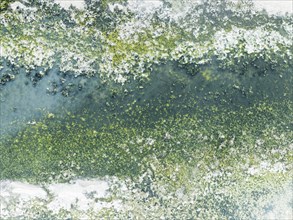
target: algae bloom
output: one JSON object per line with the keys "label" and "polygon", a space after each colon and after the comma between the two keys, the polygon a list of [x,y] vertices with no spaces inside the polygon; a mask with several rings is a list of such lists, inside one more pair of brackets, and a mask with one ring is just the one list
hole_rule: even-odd
{"label": "algae bloom", "polygon": [[292,13],[269,13],[256,7],[253,1],[212,0],[192,1],[159,0],[155,2],[118,0],[87,0],[71,5],[62,1],[44,0],[3,0],[0,5],[0,219],[6,219],[155,219],[200,219],[243,220],[292,219],[293,131],[293,71]]}

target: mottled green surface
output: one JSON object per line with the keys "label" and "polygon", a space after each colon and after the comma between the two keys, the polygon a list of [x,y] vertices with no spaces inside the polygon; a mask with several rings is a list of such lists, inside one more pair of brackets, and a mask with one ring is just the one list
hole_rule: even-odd
{"label": "mottled green surface", "polygon": [[[80,218],[85,215],[90,219],[159,219],[163,216],[168,219],[262,219],[272,210],[279,209],[272,201],[287,188],[292,177],[293,151],[293,94],[291,25],[293,16],[271,16],[263,12],[254,11],[249,2],[238,4],[228,1],[206,1],[189,9],[179,17],[166,10],[176,7],[164,0],[164,6],[148,14],[139,13],[121,5],[112,12],[109,4],[116,1],[102,1],[87,5],[83,10],[74,9],[64,10],[55,4],[38,1],[23,3],[29,8],[13,11],[7,7],[0,13],[1,73],[1,104],[9,103],[2,94],[24,73],[27,77],[27,90],[32,85],[39,89],[47,89],[49,97],[61,94],[65,101],[62,107],[32,111],[31,119],[15,120],[4,128],[0,140],[0,164],[1,180],[24,181],[43,185],[74,180],[80,178],[113,178],[110,198],[101,198],[104,202],[122,201],[122,209],[109,208],[84,213],[76,207],[54,213],[48,209],[49,201],[35,201],[27,206],[24,218],[51,219]],[[53,76],[48,85],[37,87],[44,79]],[[13,113],[6,109],[0,116],[9,118]],[[8,132],[12,126],[20,127],[13,132]],[[286,203],[286,209],[292,208],[292,204]],[[12,211],[16,204],[10,204]]]}

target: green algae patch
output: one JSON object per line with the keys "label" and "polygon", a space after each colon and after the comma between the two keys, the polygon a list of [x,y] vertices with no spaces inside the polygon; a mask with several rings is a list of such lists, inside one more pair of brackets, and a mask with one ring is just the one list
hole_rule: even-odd
{"label": "green algae patch", "polygon": [[[237,109],[214,106],[201,107],[202,112],[194,108],[191,114],[175,114],[166,118],[160,114],[156,117],[143,117],[145,106],[135,103],[129,106],[133,110],[113,116],[107,112],[99,117],[93,112],[68,113],[62,116],[50,113],[40,121],[30,125],[13,137],[4,137],[0,142],[1,179],[19,180],[40,184],[45,188],[57,182],[71,183],[79,178],[106,178],[110,187],[111,197],[95,199],[95,203],[112,204],[111,201],[122,201],[120,210],[109,206],[98,211],[90,209],[85,213],[77,205],[54,213],[49,209],[51,200],[34,200],[27,204],[27,215],[37,218],[67,218],[78,219],[85,215],[88,219],[104,218],[136,219],[142,216],[148,219],[157,219],[162,215],[175,219],[204,219],[217,217],[219,219],[259,219],[267,216],[267,210],[278,208],[278,196],[285,191],[292,174],[292,142],[293,138],[292,125],[292,102],[284,100],[277,102],[262,102],[249,107],[242,107]],[[282,204],[287,205],[287,199]],[[155,108],[149,110],[155,112]]]}
{"label": "green algae patch", "polygon": [[[176,4],[172,1],[163,1],[164,6],[148,14],[130,12],[126,1],[86,1],[86,7],[82,10],[72,8],[65,10],[53,2],[33,1],[25,3],[26,9],[9,10],[7,1],[0,3],[1,59],[1,85],[5,91],[8,82],[18,78],[17,74],[26,74],[34,86],[47,75],[54,76],[48,93],[67,96],[73,106],[68,113],[57,113],[60,109],[29,121],[13,121],[9,126],[23,125],[19,132],[10,135],[6,133],[0,137],[0,164],[1,180],[25,181],[44,185],[61,182],[69,183],[80,178],[106,178],[111,186],[111,198],[95,198],[95,203],[103,202],[108,203],[117,199],[122,201],[122,209],[104,208],[98,212],[87,212],[87,219],[159,219],[163,216],[167,219],[265,219],[271,208],[272,198],[291,180],[293,159],[292,152],[293,129],[292,54],[291,28],[292,16],[278,17],[255,11],[246,1],[236,4],[232,1],[206,1],[188,8],[178,17],[172,11]],[[34,218],[81,219],[81,211],[76,207],[54,213],[37,203],[34,209],[27,210]]]}
{"label": "green algae patch", "polygon": [[[276,108],[277,104],[266,105],[261,103],[257,106],[243,109],[237,111],[227,110],[218,110],[206,117],[196,112],[192,115],[178,115],[149,122],[152,126],[148,127],[146,122],[131,124],[125,118],[113,117],[110,123],[99,126],[92,126],[100,124],[99,118],[88,117],[90,115],[74,115],[70,114],[62,118],[56,116],[47,118],[29,126],[14,137],[8,137],[1,141],[1,179],[23,179],[34,182],[51,181],[66,181],[79,177],[93,177],[111,175],[133,178],[141,174],[150,167],[151,162],[155,157],[161,165],[166,167],[162,173],[174,173],[170,167],[186,163],[191,166],[196,166],[200,159],[206,167],[216,159],[220,162],[216,168],[225,170],[229,167],[235,171],[235,165],[239,162],[243,161],[252,169],[248,172],[254,173],[254,166],[259,166],[260,162],[265,159],[272,163],[282,160],[281,168],[285,168],[293,161],[288,148],[291,144],[287,141],[293,138],[291,128],[280,124],[274,115],[280,116],[281,111]],[[136,120],[146,120],[137,113],[129,114],[131,118],[136,116]],[[283,154],[277,153],[271,154],[271,151],[283,150]],[[291,102],[284,102],[288,107],[288,111],[292,106]],[[287,121],[293,115],[286,114],[281,118],[288,117]],[[174,184],[184,183],[176,180]],[[228,157],[230,153],[236,156]]]}
{"label": "green algae patch", "polygon": [[[149,14],[143,15],[132,11],[126,1],[119,1],[87,2],[84,10],[73,8],[65,10],[53,2],[35,1],[31,2],[23,2],[27,7],[15,10],[8,10],[0,14],[1,44],[1,65],[7,66],[15,77],[20,69],[24,68],[28,74],[34,69],[42,68],[46,71],[58,66],[61,73],[73,76],[84,76],[88,77],[97,76],[101,77],[106,81],[114,81],[123,84],[134,79],[148,79],[153,65],[170,61],[178,62],[187,68],[190,75],[195,75],[200,69],[214,62],[223,69],[239,75],[249,75],[253,65],[257,70],[257,74],[264,75],[274,69],[280,75],[292,67],[292,43],[290,37],[290,27],[292,20],[291,16],[277,17],[272,16],[253,10],[252,6],[246,3],[241,3],[241,9],[231,1],[223,1],[216,3],[209,1],[205,3],[196,4],[178,17],[171,13],[173,3],[168,6],[168,12],[162,7]],[[203,72],[203,76],[208,80],[212,79],[208,72]],[[6,74],[0,78],[6,82]],[[3,5],[8,5],[8,1],[4,1]],[[45,75],[41,75],[40,80]]]}
{"label": "green algae patch", "polygon": [[[216,217],[220,219],[256,219],[260,216],[264,216],[272,200],[292,177],[292,135],[293,102],[286,97],[278,100],[257,99],[246,105],[239,100],[233,104],[230,99],[237,100],[239,93],[234,94],[234,87],[217,102],[220,92],[215,84],[216,80],[211,83],[203,79],[197,84],[184,74],[174,74],[171,67],[169,73],[157,72],[156,77],[150,80],[149,84],[134,84],[133,90],[125,95],[124,88],[114,87],[109,88],[109,95],[102,100],[94,96],[100,96],[100,91],[91,94],[91,99],[83,101],[83,107],[75,111],[61,114],[47,112],[43,117],[30,123],[14,136],[2,136],[0,143],[0,161],[1,179],[20,180],[45,185],[58,182],[72,183],[75,179],[102,178],[117,179],[116,183],[111,182],[111,198],[95,202],[111,203],[112,199],[122,201],[122,209],[104,208],[99,211],[88,211],[87,214],[75,207],[52,214],[48,209],[50,201],[44,201],[42,205],[35,204],[42,211],[37,213],[30,207],[27,212],[38,218],[70,218],[77,219],[84,215],[89,219],[103,218],[138,219],[143,216],[148,219],[157,219],[164,215],[171,219],[208,219]],[[202,86],[199,94],[192,88],[198,84]],[[161,88],[160,93],[152,92],[154,87]],[[242,90],[243,85],[239,82],[236,91]],[[159,83],[160,77],[166,80],[161,80],[165,86]]]}

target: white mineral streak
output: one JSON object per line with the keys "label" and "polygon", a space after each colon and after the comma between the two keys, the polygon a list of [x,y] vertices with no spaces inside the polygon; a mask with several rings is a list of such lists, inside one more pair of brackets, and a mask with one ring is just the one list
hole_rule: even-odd
{"label": "white mineral streak", "polygon": [[154,10],[162,6],[162,1],[158,0],[132,0],[130,1],[129,2],[129,8],[133,11],[138,13],[142,15],[153,13]]}
{"label": "white mineral streak", "polygon": [[[292,13],[293,11],[293,2],[289,0],[282,0],[284,1],[276,0],[253,0],[255,5],[259,11],[265,9],[268,13],[273,14],[282,14],[287,13],[285,12]],[[163,3],[159,0],[130,0],[129,3],[131,9],[142,12],[147,13],[151,13],[154,8],[159,8],[162,4]],[[71,5],[76,7],[80,9],[83,9],[85,5],[83,0],[55,0],[56,3],[60,4],[62,8],[68,9]],[[184,0],[178,1],[171,0],[168,2],[173,2],[171,3],[175,4],[174,11],[175,11],[177,15],[182,12],[183,8],[184,9],[183,5],[187,3],[190,3],[191,1]],[[18,6],[22,6],[21,2],[16,2],[12,4],[12,8],[14,9]],[[194,0],[192,3],[197,2],[201,2],[198,0],[199,1]],[[120,6],[119,4],[115,4],[115,6]]]}
{"label": "white mineral streak", "polygon": [[73,204],[77,209],[85,211],[91,208],[98,210],[104,207],[108,208],[112,206],[118,207],[120,202],[116,201],[112,203],[102,202],[94,202],[95,199],[104,198],[108,196],[107,190],[109,189],[109,185],[106,181],[92,180],[79,180],[66,184],[53,184],[48,187],[49,193],[56,197],[48,204],[48,208],[54,212],[58,213],[62,209],[70,210]]}
{"label": "white mineral streak", "polygon": [[57,3],[60,4],[61,7],[65,9],[69,9],[70,6],[73,6],[79,9],[83,9],[85,7],[85,3],[84,0],[53,0]]}
{"label": "white mineral streak", "polygon": [[17,1],[15,2],[10,5],[12,9],[12,10],[23,9],[27,9],[27,7],[20,2]]}
{"label": "white mineral streak", "polygon": [[[278,52],[280,50],[278,45],[285,45],[292,46],[292,42],[288,39],[281,36],[279,32],[273,31],[269,32],[264,30],[264,27],[259,27],[253,30],[248,30],[236,27],[233,27],[231,31],[227,32],[223,30],[219,31],[215,34],[215,47],[216,53],[220,58],[225,59],[227,55],[237,48],[242,41],[245,47],[244,46],[245,51],[249,54],[256,53],[260,53],[264,50],[269,50],[274,52]],[[289,56],[292,54],[289,50],[287,52]]]}
{"label": "white mineral streak", "polygon": [[265,9],[268,13],[273,14],[278,14],[293,13],[293,1],[289,0],[253,0],[255,5],[258,10],[262,10]]}
{"label": "white mineral streak", "polygon": [[26,205],[28,205],[30,201],[35,200],[44,199],[48,196],[46,192],[41,186],[35,185],[19,182],[14,182],[6,180],[7,181],[1,181],[0,184],[0,215],[1,219],[4,218],[15,218],[19,216],[23,216],[25,213],[26,209]]}
{"label": "white mineral streak", "polygon": [[258,219],[271,220],[281,219],[284,220],[292,220],[293,218],[293,214],[292,209],[289,205],[293,203],[292,188],[292,183],[290,184],[289,182],[289,184],[285,186],[283,190],[277,195],[273,197],[269,203],[269,207],[267,211],[263,213],[258,216]]}
{"label": "white mineral streak", "polygon": [[63,210],[71,211],[73,209],[80,212],[85,212],[89,210],[98,211],[104,208],[113,208],[119,210],[121,207],[121,200],[101,201],[98,199],[105,199],[110,198],[111,194],[109,191],[110,186],[108,182],[104,180],[94,179],[86,180],[81,178],[80,180],[72,181],[68,183],[50,184],[44,185],[44,186],[6,180],[0,182],[0,217],[4,219],[15,218],[22,216],[26,216],[28,210],[29,210],[35,205],[45,206],[48,211],[52,211],[53,213],[57,213]]}

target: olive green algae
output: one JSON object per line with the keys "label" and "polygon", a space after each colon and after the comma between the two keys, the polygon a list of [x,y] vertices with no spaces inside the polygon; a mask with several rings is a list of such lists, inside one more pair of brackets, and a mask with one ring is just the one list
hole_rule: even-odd
{"label": "olive green algae", "polygon": [[[121,182],[127,185],[126,193],[117,186],[113,192],[113,200],[122,199],[126,208],[121,211],[110,208],[97,212],[92,212],[90,219],[115,217],[136,219],[143,215],[150,219],[156,219],[163,215],[176,219],[196,217],[200,219],[213,218],[217,215],[219,219],[258,219],[270,205],[270,199],[278,194],[292,177],[292,146],[293,134],[292,130],[293,104],[291,100],[292,92],[288,84],[293,80],[289,72],[281,78],[272,72],[266,76],[255,76],[242,78],[228,72],[223,73],[221,78],[217,77],[218,69],[212,66],[194,75],[189,75],[187,70],[173,63],[154,67],[152,78],[145,82],[134,82],[123,87],[112,84],[105,85],[108,89],[101,100],[100,90],[91,92],[87,99],[81,99],[82,105],[74,111],[59,114],[47,112],[40,118],[15,135],[1,137],[1,178],[26,181],[43,185],[83,178],[118,177]],[[64,218],[68,216],[78,219],[82,212],[71,210],[52,214],[45,205],[39,208],[44,211],[38,214],[31,211],[33,216],[52,218]]]}
{"label": "olive green algae", "polygon": [[[255,12],[248,3],[235,4],[231,1],[207,1],[192,7],[183,15],[175,19],[171,13],[161,17],[165,8],[161,8],[148,15],[135,15],[126,8],[114,14],[107,5],[118,1],[87,1],[87,8],[83,10],[73,9],[63,10],[57,4],[34,1],[25,4],[38,10],[10,10],[5,2],[0,11],[1,50],[1,88],[5,89],[5,83],[12,83],[17,74],[26,74],[35,85],[55,71],[60,81],[54,81],[49,89],[51,95],[59,92],[66,96],[74,106],[52,111],[44,110],[42,116],[28,122],[12,122],[17,124],[26,123],[23,129],[16,133],[6,133],[0,136],[0,162],[1,180],[27,181],[45,186],[51,183],[69,182],[81,178],[118,178],[119,184],[112,182],[111,197],[106,202],[121,200],[124,208],[118,210],[112,207],[86,213],[76,207],[54,213],[47,208],[48,201],[37,201],[27,208],[24,218],[47,219],[80,219],[83,214],[89,219],[159,219],[163,216],[167,219],[265,219],[272,209],[276,210],[278,194],[283,195],[291,186],[293,155],[293,112],[292,43],[290,36],[292,17],[270,16],[263,12]],[[292,201],[286,201],[285,209],[292,209]],[[164,0],[164,5],[170,9],[173,5]],[[94,80],[93,84],[83,83],[86,79]]]}
{"label": "olive green algae", "polygon": [[[8,138],[1,143],[1,179],[24,180],[32,182],[66,182],[74,178],[87,177],[116,176],[125,181],[130,177],[133,182],[133,189],[139,190],[145,195],[140,198],[139,194],[132,193],[125,195],[125,203],[135,207],[119,214],[121,217],[133,212],[134,208],[140,209],[148,204],[155,207],[161,214],[170,209],[178,207],[179,203],[183,202],[180,216],[204,218],[217,215],[221,219],[232,217],[237,219],[254,218],[251,210],[260,209],[261,201],[277,192],[292,176],[292,142],[293,138],[292,125],[292,102],[286,101],[271,104],[261,103],[252,107],[243,107],[237,111],[220,109],[213,107],[215,113],[208,113],[209,117],[200,118],[201,113],[194,112],[193,115],[175,115],[171,117],[158,119],[149,127],[130,124],[125,119],[111,118],[112,122],[100,127],[89,126],[88,120],[99,122],[99,118],[93,118],[88,114],[83,115],[69,114],[65,117],[60,118],[56,115],[50,115],[45,119],[30,126],[12,138]],[[172,197],[172,203],[168,198],[169,193],[175,192],[182,190],[181,197]],[[102,212],[94,216],[111,216],[111,208],[108,213]],[[141,121],[146,120],[137,113],[131,115]],[[152,213],[146,214],[151,217]]]}
{"label": "olive green algae", "polygon": [[[275,147],[279,149],[288,148],[292,139],[292,102],[283,102],[284,107],[280,110],[276,107],[281,103],[269,104],[260,104],[253,107],[242,108],[238,111],[218,109],[215,105],[213,112],[204,117],[199,117],[197,112],[192,115],[181,115],[177,114],[168,118],[162,118],[149,124],[154,124],[150,127],[144,126],[150,118],[146,118],[137,113],[129,114],[139,120],[139,124],[130,124],[127,119],[109,118],[113,121],[100,127],[88,126],[88,120],[92,124],[99,124],[99,118],[92,118],[87,115],[70,115],[60,118],[54,115],[29,126],[15,136],[1,141],[1,179],[24,179],[32,181],[65,180],[81,176],[101,176],[106,175],[129,176],[137,176],[142,172],[148,157],[154,156],[160,159],[162,163],[178,163],[186,161],[194,165],[198,163],[194,158],[194,152],[204,150],[211,151],[219,157],[226,157],[225,154],[231,150],[230,146],[235,150],[236,158],[229,158],[237,162],[243,156],[241,152],[246,152],[245,157],[253,159],[255,153],[267,152],[263,156],[273,161],[278,161],[278,153],[271,158],[270,151]],[[291,160],[288,151],[281,159],[289,165]],[[288,142],[282,144],[278,138],[285,136]],[[258,139],[262,140],[262,147],[256,147],[255,143]],[[276,132],[273,138],[268,136],[268,132]],[[283,121],[289,121],[287,125]]]}

